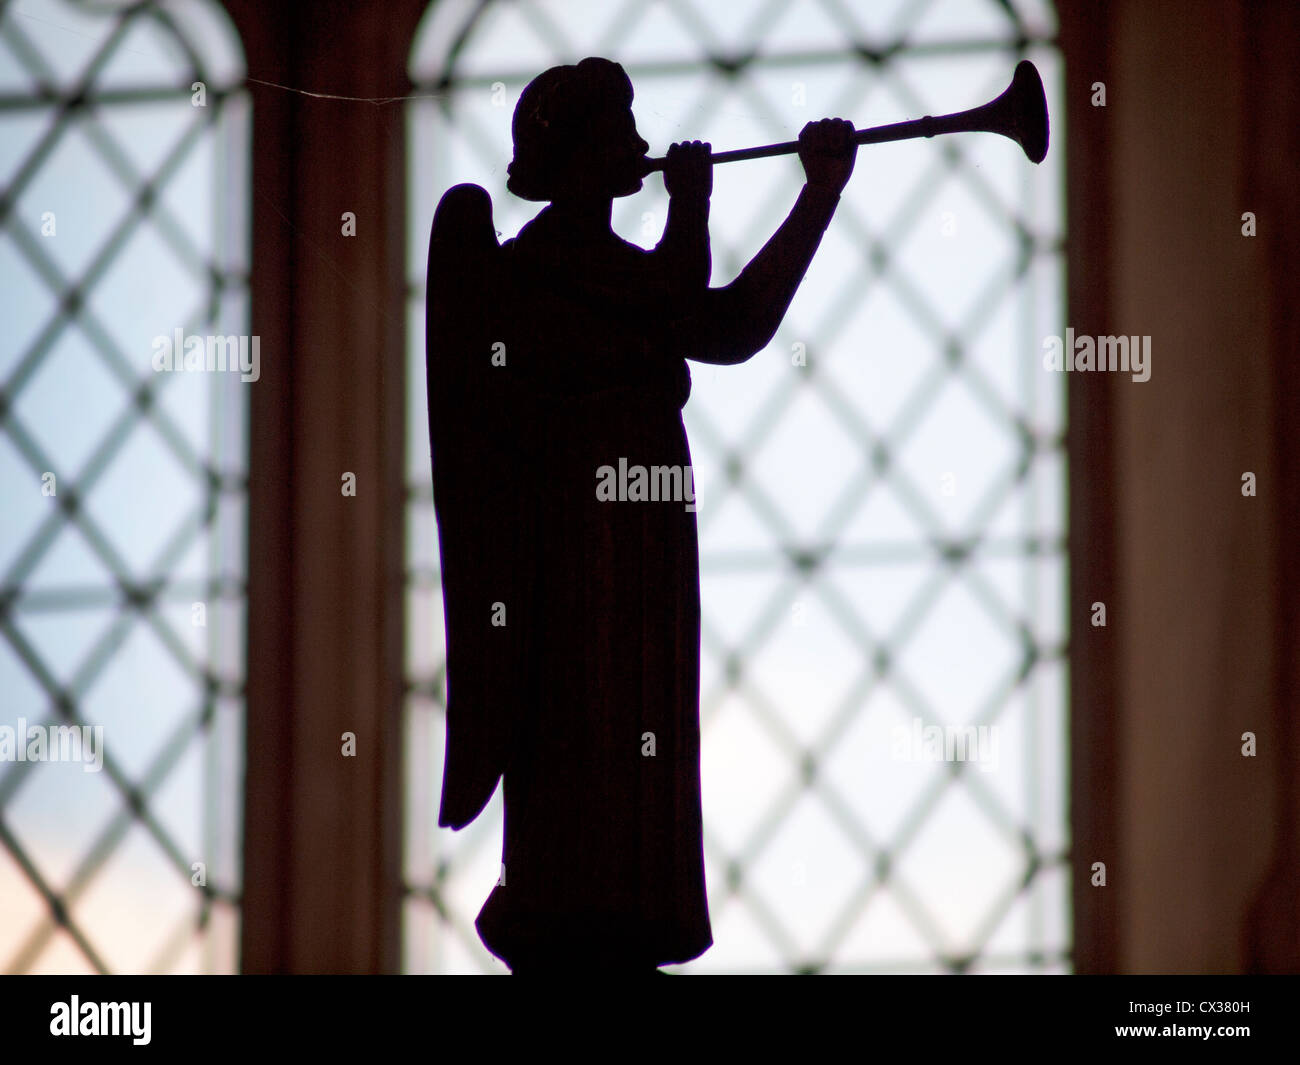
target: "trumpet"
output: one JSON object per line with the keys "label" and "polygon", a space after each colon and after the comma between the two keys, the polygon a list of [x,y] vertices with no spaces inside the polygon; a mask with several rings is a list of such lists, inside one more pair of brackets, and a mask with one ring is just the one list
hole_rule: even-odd
{"label": "trumpet", "polygon": [[[988,132],[997,133],[1016,141],[1031,162],[1038,164],[1046,157],[1049,140],[1049,117],[1041,78],[1034,64],[1023,59],[1016,67],[1010,85],[996,98],[981,106],[942,116],[925,116],[919,119],[878,126],[855,131],[854,142],[858,145],[872,144],[962,132]],[[713,165],[797,153],[799,145],[797,140],[710,154],[710,161]],[[662,158],[646,159],[643,165],[646,174],[663,169],[666,160]]]}

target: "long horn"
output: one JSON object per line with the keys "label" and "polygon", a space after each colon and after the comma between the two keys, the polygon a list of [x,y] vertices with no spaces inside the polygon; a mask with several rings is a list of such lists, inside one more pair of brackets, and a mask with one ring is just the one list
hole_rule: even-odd
{"label": "long horn", "polygon": [[[994,132],[1015,140],[1033,163],[1038,164],[1046,157],[1049,139],[1049,119],[1042,82],[1036,67],[1028,60],[1022,60],[1016,67],[1011,83],[1001,95],[984,105],[964,111],[937,117],[926,116],[920,119],[879,126],[856,131],[853,139],[859,145],[926,137],[957,132]],[[798,140],[711,154],[710,160],[713,165],[794,153],[798,151]],[[665,159],[646,159],[644,166],[646,173],[663,169]]]}

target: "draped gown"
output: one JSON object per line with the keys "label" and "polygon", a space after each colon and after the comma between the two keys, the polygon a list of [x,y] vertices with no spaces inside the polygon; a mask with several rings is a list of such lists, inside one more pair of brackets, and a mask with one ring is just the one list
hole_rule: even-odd
{"label": "draped gown", "polygon": [[[435,486],[447,593],[455,597],[456,535],[467,551],[478,549],[481,583],[463,612],[486,620],[488,598],[504,602],[506,625],[496,634],[460,621],[451,597],[447,602],[449,669],[448,765],[440,822],[457,826],[476,814],[493,770],[504,771],[503,873],[475,923],[486,947],[513,967],[584,961],[657,965],[695,958],[712,944],[705,888],[700,784],[698,551],[694,507],[689,499],[603,500],[597,495],[601,467],[675,467],[683,487],[691,461],[681,411],[690,393],[690,372],[673,334],[674,264],[663,252],[649,253],[611,235],[597,245],[574,241],[548,207],[498,251],[484,297],[449,286],[443,300],[480,300],[478,313],[488,319],[473,346],[503,343],[504,363],[440,394],[431,332],[430,411],[452,423],[474,419],[476,390],[489,389],[497,412],[477,438],[434,431]],[[473,530],[445,520],[472,495],[483,516]],[[475,474],[457,473],[456,456],[470,450],[487,456]],[[495,716],[489,740],[482,721],[465,725],[471,700]],[[478,776],[473,802],[458,794],[454,777]],[[457,649],[482,674],[457,673]],[[493,537],[497,573],[479,546]],[[495,653],[477,641],[503,640]]]}

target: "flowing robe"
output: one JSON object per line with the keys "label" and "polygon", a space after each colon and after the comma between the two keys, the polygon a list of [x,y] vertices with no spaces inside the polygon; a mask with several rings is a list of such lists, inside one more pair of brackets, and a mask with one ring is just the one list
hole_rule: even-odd
{"label": "flowing robe", "polygon": [[[456,421],[475,418],[475,390],[489,389],[493,414],[479,428],[478,446],[463,436],[443,448],[480,446],[486,456],[477,478],[494,478],[477,496],[482,518],[461,536],[493,539],[506,625],[461,640],[448,605],[449,699],[459,699],[458,648],[481,672],[463,687],[466,697],[491,705],[490,741],[471,738],[456,750],[458,721],[449,705],[447,778],[444,783],[442,823],[463,822],[481,810],[485,783],[499,766],[504,782],[503,874],[475,922],[487,948],[512,966],[588,960],[656,965],[695,958],[712,944],[704,879],[700,782],[698,552],[688,445],[680,411],[690,392],[689,370],[671,325],[676,281],[670,257],[641,250],[611,235],[597,245],[574,241],[548,207],[500,250],[482,293],[449,291],[444,298],[473,302],[482,317],[475,349],[501,342],[505,364],[477,374],[473,388],[435,410],[433,361],[430,367],[431,413]],[[600,499],[596,487],[619,465],[658,469],[657,484],[683,486],[679,499]],[[438,493],[439,457],[435,430],[434,461],[440,528],[466,490]],[[467,613],[487,621],[489,590],[476,586]],[[454,558],[444,546],[444,583],[455,594]],[[473,800],[453,779],[452,758],[458,758],[457,779],[475,780]]]}

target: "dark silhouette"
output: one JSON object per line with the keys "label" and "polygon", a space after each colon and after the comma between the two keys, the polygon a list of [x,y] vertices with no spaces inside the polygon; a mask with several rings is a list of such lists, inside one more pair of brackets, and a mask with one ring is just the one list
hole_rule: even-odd
{"label": "dark silhouette", "polygon": [[435,498],[440,539],[448,657],[447,744],[439,825],[461,828],[479,814],[503,775],[505,818],[502,876],[475,922],[484,943],[516,973],[582,967],[645,972],[696,957],[712,944],[705,887],[700,796],[698,556],[689,451],[680,411],[691,391],[687,359],[720,364],[742,363],[769,343],[801,282],[853,167],[852,124],[837,119],[807,125],[798,142],[807,182],[785,222],[731,285],[711,289],[708,219],[712,174],[707,143],[674,144],[663,168],[671,203],[663,239],[650,253],[621,240],[610,229],[612,199],[641,189],[648,147],[635,130],[630,82],[619,64],[590,58],[542,73],[523,91],[512,122],[515,150],[507,187],[522,198],[550,202],[515,238],[497,246],[489,194],[474,184],[449,189],[434,215],[428,266],[428,387]]}

